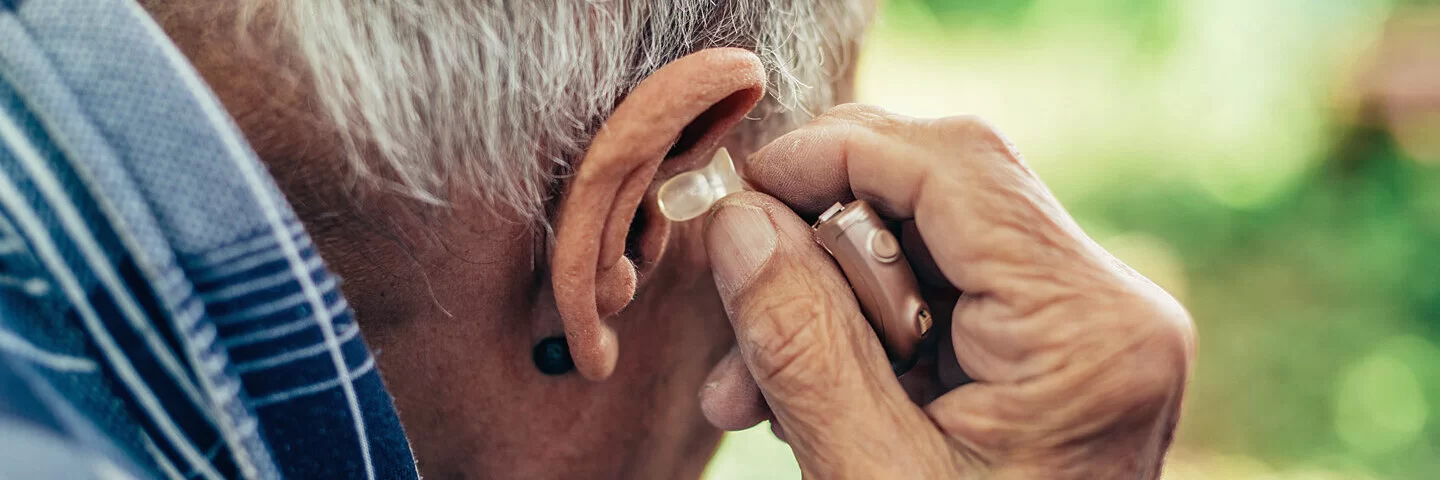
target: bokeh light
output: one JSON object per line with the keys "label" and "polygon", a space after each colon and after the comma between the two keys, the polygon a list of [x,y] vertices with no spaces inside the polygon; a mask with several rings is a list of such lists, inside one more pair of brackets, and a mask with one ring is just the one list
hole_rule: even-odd
{"label": "bokeh light", "polygon": [[1417,374],[1402,360],[1386,350],[1379,350],[1344,368],[1337,387],[1336,400],[1335,429],[1340,438],[1353,451],[1366,456],[1382,455],[1413,444],[1423,429],[1428,415],[1426,402]]}
{"label": "bokeh light", "polygon": [[[981,115],[1006,132],[1089,234],[1117,256],[1187,303],[1200,330],[1200,361],[1191,383],[1176,449],[1164,473],[1167,480],[1213,479],[1338,480],[1431,479],[1440,471],[1440,287],[1440,2],[1432,0],[886,0],[858,67],[858,100],[914,116]],[[763,426],[728,436],[707,479],[800,478],[788,449]]]}

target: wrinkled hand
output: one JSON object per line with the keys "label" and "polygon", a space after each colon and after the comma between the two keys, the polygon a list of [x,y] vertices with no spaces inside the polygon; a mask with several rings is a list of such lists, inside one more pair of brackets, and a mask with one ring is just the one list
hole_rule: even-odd
{"label": "wrinkled hand", "polygon": [[[808,478],[1028,478],[1061,479],[1156,478],[1172,436],[1195,347],[1192,323],[1182,306],[1160,288],[1122,264],[1085,235],[1008,142],[986,122],[970,117],[915,120],[861,105],[840,106],[752,155],[744,169],[750,182],[768,194],[746,193],[728,197],[710,213],[705,234],[716,282],[737,335],[737,350],[719,364],[701,394],[702,408],[711,422],[725,429],[746,428],[766,419],[790,445]],[[793,212],[813,217],[834,202],[864,198],[890,219],[914,221],[901,236],[935,313],[939,345],[916,369],[897,380],[837,266],[813,240],[807,222]]]}

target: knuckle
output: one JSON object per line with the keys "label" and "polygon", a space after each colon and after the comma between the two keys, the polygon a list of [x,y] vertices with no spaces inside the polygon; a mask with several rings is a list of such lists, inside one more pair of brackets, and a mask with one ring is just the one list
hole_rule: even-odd
{"label": "knuckle", "polygon": [[1051,337],[1051,344],[1058,353],[1051,358],[1055,366],[1055,383],[1047,383],[1033,399],[1049,407],[1070,406],[1075,414],[1055,426],[1078,436],[1095,435],[1100,430],[1108,431],[1102,438],[1126,438],[1155,430],[1156,423],[1175,415],[1186,389],[1193,352],[1193,335],[1188,316],[1172,299],[1155,297],[1145,286],[1135,290],[1117,289],[1098,302],[1084,301],[1074,305],[1083,325],[1080,331],[1072,330],[1064,337]]}
{"label": "knuckle", "polygon": [[836,106],[817,117],[816,121],[822,124],[833,124],[837,123],[853,125],[879,132],[890,132],[895,131],[902,125],[906,123],[907,118],[878,106],[866,104],[849,103]]}
{"label": "knuckle", "polygon": [[941,118],[935,120],[931,123],[939,138],[962,142],[984,150],[1003,153],[1000,158],[1019,164],[1023,164],[1023,158],[1009,138],[992,123],[979,116],[971,115],[961,115]]}
{"label": "knuckle", "polygon": [[999,131],[989,122],[981,117],[973,115],[959,115],[944,117],[934,120],[933,125],[938,131],[958,137],[968,139],[994,139],[1000,136]]}
{"label": "knuckle", "polygon": [[831,108],[821,115],[821,118],[832,119],[857,120],[861,120],[890,117],[892,113],[885,109],[876,105],[857,103],[844,103]]}
{"label": "knuckle", "polygon": [[1162,351],[1183,352],[1188,357],[1192,352],[1195,339],[1195,326],[1189,313],[1177,300],[1151,281],[1136,273],[1138,286],[1133,296],[1135,305],[1133,318],[1144,323],[1149,343]]}
{"label": "knuckle", "polygon": [[1139,407],[1161,407],[1178,401],[1187,381],[1194,351],[1195,333],[1192,320],[1182,307],[1167,295],[1159,299],[1153,294],[1145,294],[1129,316],[1132,320],[1130,327],[1133,336],[1124,367],[1118,372],[1126,376],[1126,383],[1132,405]]}

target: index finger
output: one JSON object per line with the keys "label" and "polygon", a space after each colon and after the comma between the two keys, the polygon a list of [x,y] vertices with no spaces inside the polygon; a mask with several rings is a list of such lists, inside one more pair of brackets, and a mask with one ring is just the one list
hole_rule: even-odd
{"label": "index finger", "polygon": [[913,219],[946,279],[964,291],[980,292],[993,285],[994,275],[1016,272],[1002,270],[1043,261],[1060,248],[1065,258],[1088,248],[1082,233],[1036,176],[1028,169],[1008,140],[986,122],[974,117],[950,117],[932,120],[903,117],[872,106],[842,105],[780,138],[750,156],[744,168],[748,182],[804,215],[814,215],[835,203],[855,198],[866,200],[891,219]]}
{"label": "index finger", "polygon": [[[1009,160],[1023,169],[1019,154],[1002,134],[982,119],[970,116],[923,119],[900,115],[872,105],[846,104],[831,109],[807,124],[778,138],[750,156],[744,167],[747,181],[801,213],[817,214],[835,202],[857,198],[864,199],[898,218],[911,218],[926,177],[938,174],[953,177],[961,171],[973,170],[977,161]],[[936,153],[947,154],[947,158],[936,158]],[[949,152],[935,152],[937,146]]]}

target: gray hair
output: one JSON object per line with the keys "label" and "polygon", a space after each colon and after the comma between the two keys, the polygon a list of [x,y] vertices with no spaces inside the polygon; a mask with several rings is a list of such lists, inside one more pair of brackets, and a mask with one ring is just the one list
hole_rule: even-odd
{"label": "gray hair", "polygon": [[842,74],[867,23],[872,0],[454,0],[450,1],[280,0],[279,22],[296,49],[303,74],[310,78],[323,112],[335,125],[348,151],[351,166],[362,180],[426,202],[445,204],[454,192],[472,192],[491,206],[507,207],[528,221],[541,219],[554,185],[581,155],[598,128],[624,95],[656,69],[691,52],[710,47],[742,47],[756,52],[768,70],[768,95],[743,126],[750,147],[836,103],[833,82]]}

